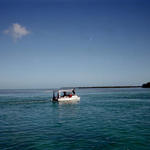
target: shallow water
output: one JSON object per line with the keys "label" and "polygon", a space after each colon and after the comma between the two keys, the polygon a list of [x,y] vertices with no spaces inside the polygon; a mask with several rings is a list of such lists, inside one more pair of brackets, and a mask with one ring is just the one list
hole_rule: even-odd
{"label": "shallow water", "polygon": [[50,102],[51,94],[52,94],[50,90],[0,90],[0,150],[32,150],[30,149],[39,150],[82,150],[86,149],[95,150],[150,150],[150,89],[146,89],[138,88],[132,89],[82,89],[76,91],[81,98],[80,103],[54,103]]}

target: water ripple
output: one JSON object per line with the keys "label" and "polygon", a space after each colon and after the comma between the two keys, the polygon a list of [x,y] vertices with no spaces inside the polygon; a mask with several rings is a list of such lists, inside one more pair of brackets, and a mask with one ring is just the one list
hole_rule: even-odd
{"label": "water ripple", "polygon": [[150,94],[148,90],[140,89],[100,89],[91,89],[86,90],[77,90],[82,100],[78,103],[54,103],[50,102],[51,94],[45,90],[27,91],[1,91],[4,93],[0,93],[0,149],[5,150],[17,149],[26,150],[46,150],[65,150],[75,149],[81,150],[88,149],[99,150],[97,149],[108,150],[149,150],[150,144],[149,145],[150,133]]}

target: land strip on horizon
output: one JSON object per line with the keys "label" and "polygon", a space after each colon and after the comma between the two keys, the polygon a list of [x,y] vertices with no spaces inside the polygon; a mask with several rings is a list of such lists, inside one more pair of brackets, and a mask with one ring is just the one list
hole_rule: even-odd
{"label": "land strip on horizon", "polygon": [[81,87],[74,87],[77,88],[81,89],[88,88],[139,88],[143,86],[83,86]]}

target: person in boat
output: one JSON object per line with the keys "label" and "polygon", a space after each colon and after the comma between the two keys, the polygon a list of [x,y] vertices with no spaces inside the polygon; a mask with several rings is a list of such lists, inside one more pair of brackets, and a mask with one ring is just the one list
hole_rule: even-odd
{"label": "person in boat", "polygon": [[73,95],[75,95],[75,89],[72,90]]}
{"label": "person in boat", "polygon": [[67,96],[67,93],[65,91],[63,97]]}
{"label": "person in boat", "polygon": [[59,93],[57,93],[57,95],[56,99],[60,98],[59,97]]}

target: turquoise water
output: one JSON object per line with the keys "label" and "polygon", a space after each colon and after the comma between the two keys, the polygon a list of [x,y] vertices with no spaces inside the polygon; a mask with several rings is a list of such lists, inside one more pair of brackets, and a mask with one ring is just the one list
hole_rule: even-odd
{"label": "turquoise water", "polygon": [[59,104],[50,102],[51,91],[47,90],[0,90],[0,150],[88,150],[150,150],[150,89],[135,88],[137,89],[82,89],[76,91],[81,98],[80,103],[68,103],[70,104],[63,103]]}

